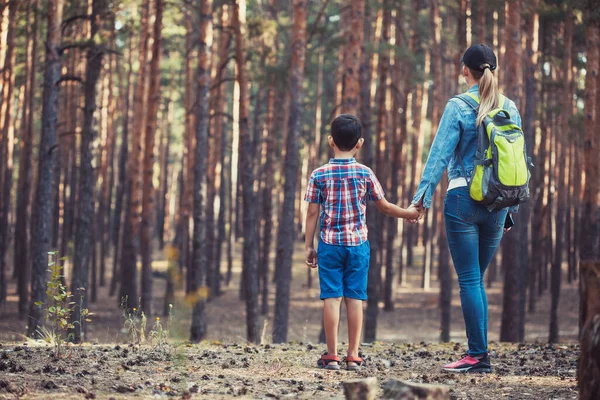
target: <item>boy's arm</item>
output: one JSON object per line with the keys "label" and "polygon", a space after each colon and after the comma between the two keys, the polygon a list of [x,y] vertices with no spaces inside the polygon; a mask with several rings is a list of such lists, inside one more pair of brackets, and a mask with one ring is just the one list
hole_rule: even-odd
{"label": "boy's arm", "polygon": [[420,213],[414,205],[412,205],[407,209],[402,208],[394,204],[389,203],[385,198],[385,195],[383,189],[376,176],[371,171],[371,175],[368,181],[368,185],[369,199],[373,201],[380,212],[388,216],[398,218],[402,218],[410,220],[418,220],[420,217]]}
{"label": "boy's arm", "polygon": [[384,197],[374,202],[378,210],[385,215],[392,217],[413,220],[419,219],[420,214],[416,207],[412,204],[406,209],[400,207],[394,204],[388,202]]}
{"label": "boy's arm", "polygon": [[316,229],[318,221],[320,208],[320,204],[316,203],[309,203],[306,218],[306,228],[305,249],[306,247],[305,256],[305,261],[307,265],[313,268],[317,267],[317,254],[314,248],[314,236]]}

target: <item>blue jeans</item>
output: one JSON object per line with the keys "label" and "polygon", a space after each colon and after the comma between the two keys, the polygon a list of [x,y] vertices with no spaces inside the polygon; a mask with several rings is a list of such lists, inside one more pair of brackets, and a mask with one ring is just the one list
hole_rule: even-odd
{"label": "blue jeans", "polygon": [[484,282],[484,274],[497,249],[503,234],[503,229],[508,209],[495,210],[491,212],[471,199],[467,187],[461,187],[449,191],[445,198],[444,206],[445,222],[448,242],[455,269],[458,277],[462,310],[465,323],[469,349],[468,354],[474,356],[487,353],[488,306]]}

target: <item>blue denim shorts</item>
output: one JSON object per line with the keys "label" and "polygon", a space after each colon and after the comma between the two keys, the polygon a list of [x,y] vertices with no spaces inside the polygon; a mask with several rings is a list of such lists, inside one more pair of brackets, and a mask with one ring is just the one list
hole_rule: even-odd
{"label": "blue denim shorts", "polygon": [[367,282],[370,257],[370,246],[368,240],[359,246],[339,246],[326,244],[321,239],[318,246],[318,267],[320,286],[320,299],[344,297],[361,300],[367,300]]}

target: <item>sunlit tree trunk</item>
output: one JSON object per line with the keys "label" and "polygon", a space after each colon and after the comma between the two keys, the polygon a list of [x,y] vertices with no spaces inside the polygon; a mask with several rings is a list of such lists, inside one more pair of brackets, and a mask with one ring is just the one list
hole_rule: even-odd
{"label": "sunlit tree trunk", "polygon": [[149,34],[149,19],[150,9],[149,0],[143,0],[141,7],[141,27],[138,60],[139,64],[134,92],[134,108],[132,128],[131,150],[127,168],[128,172],[127,185],[129,193],[123,238],[123,248],[121,258],[121,271],[119,302],[124,303],[128,307],[136,306],[138,301],[137,294],[137,258],[140,247],[140,231],[142,196],[141,162],[142,158],[142,141],[144,129],[146,99],[144,94],[147,82],[147,66]]}
{"label": "sunlit tree trunk", "polygon": [[247,53],[246,36],[246,0],[239,0],[234,4],[233,25],[236,32],[236,46],[237,80],[239,84],[239,141],[240,155],[238,172],[240,177],[243,220],[243,233],[244,237],[243,252],[243,269],[246,278],[243,282],[245,289],[247,340],[255,343],[260,340],[258,323],[259,315],[257,262],[258,258],[256,216],[256,195],[254,189],[253,141],[249,125],[250,112],[249,105],[249,87],[247,66],[245,59]]}
{"label": "sunlit tree trunk", "polygon": [[[227,179],[230,169],[228,165],[230,160],[229,151],[227,147],[229,137],[227,133],[227,119],[224,114],[228,103],[227,94],[225,82],[228,76],[229,55],[232,39],[232,35],[230,30],[222,30],[219,37],[218,50],[218,59],[217,72],[215,78],[219,85],[217,91],[215,103],[215,136],[219,142],[219,162],[221,166],[218,182],[219,210],[217,218],[217,239],[215,253],[215,271],[216,279],[212,291],[218,297],[221,293],[221,285],[222,281],[221,270],[222,251],[223,245],[226,240],[226,212],[229,201],[227,197],[228,184]],[[231,14],[229,5],[223,5],[221,15],[221,25],[225,26],[229,25],[231,18]]]}
{"label": "sunlit tree trunk", "polygon": [[142,270],[141,277],[141,304],[144,311],[148,316],[152,315],[152,244],[154,220],[153,216],[154,196],[155,196],[153,183],[154,167],[154,146],[157,127],[159,106],[161,93],[160,86],[160,62],[162,47],[161,33],[164,4],[162,0],[155,0],[155,13],[153,34],[152,57],[149,74],[149,86],[147,104],[147,111],[145,123],[143,166],[143,174],[142,185],[143,189],[141,235]]}
{"label": "sunlit tree trunk", "polygon": [[[105,75],[103,79],[103,96],[102,117],[105,140],[103,147],[102,163],[100,174],[102,181],[98,214],[97,225],[98,238],[100,242],[99,265],[99,286],[104,287],[106,283],[106,257],[109,250],[109,229],[111,209],[112,191],[112,187],[114,183],[114,157],[116,137],[114,123],[116,107],[116,99],[114,95],[114,75],[117,73],[116,68],[116,56],[110,55],[105,64]],[[112,19],[110,22],[110,46],[114,48],[116,40],[116,33],[114,29],[115,24]]]}
{"label": "sunlit tree trunk", "polygon": [[186,32],[185,41],[186,45],[185,78],[185,92],[184,96],[185,112],[185,122],[184,141],[185,145],[183,151],[183,187],[179,223],[177,228],[179,236],[178,240],[180,259],[180,266],[187,268],[186,287],[186,293],[190,290],[192,268],[190,261],[190,219],[192,208],[194,148],[195,144],[194,133],[194,114],[195,90],[196,82],[194,79],[194,63],[195,55],[193,43],[194,41],[194,29],[192,21],[191,10],[185,9],[185,24]]}
{"label": "sunlit tree trunk", "polygon": [[348,7],[349,25],[348,36],[344,38],[346,41],[340,50],[343,56],[343,87],[341,103],[341,113],[349,113],[354,115],[358,114],[360,102],[359,97],[360,88],[359,81],[359,70],[362,57],[362,53],[364,29],[364,22],[365,0],[345,0],[344,7]]}
{"label": "sunlit tree trunk", "polygon": [[[298,149],[300,133],[300,122],[302,114],[302,107],[304,71],[306,47],[306,30],[307,4],[305,0],[294,0],[294,18],[293,37],[291,45],[292,49],[292,55],[290,77],[290,111],[288,123],[288,132],[286,144],[284,193],[284,198],[279,226],[279,234],[277,248],[276,266],[278,270],[275,310],[273,332],[273,342],[278,343],[287,342],[288,324],[292,261],[292,256],[294,244],[294,228],[293,224],[294,212],[294,200],[296,195],[298,160]],[[247,209],[243,211],[246,218]]]}
{"label": "sunlit tree trunk", "polygon": [[63,0],[49,0],[47,11],[47,32],[42,114],[42,124],[39,148],[38,175],[32,215],[32,235],[31,248],[32,258],[31,289],[31,299],[28,320],[28,328],[27,333],[29,337],[37,337],[39,327],[43,325],[44,313],[44,304],[46,300],[46,272],[48,265],[48,255],[50,239],[50,217],[52,209],[52,187],[54,168],[57,125],[58,105],[58,83],[60,76],[60,63],[59,48],[61,44],[61,29],[63,10]]}
{"label": "sunlit tree trunk", "polygon": [[[20,2],[15,0],[9,2],[4,11],[1,22],[6,30],[2,36],[2,50],[4,57],[0,60],[2,64],[1,75],[2,79],[0,113],[0,304],[6,296],[6,251],[8,247],[10,234],[9,219],[10,205],[10,195],[12,184],[14,136],[13,106],[15,79],[14,67],[16,54],[15,53],[16,21]],[[27,274],[26,268],[23,273]]]}

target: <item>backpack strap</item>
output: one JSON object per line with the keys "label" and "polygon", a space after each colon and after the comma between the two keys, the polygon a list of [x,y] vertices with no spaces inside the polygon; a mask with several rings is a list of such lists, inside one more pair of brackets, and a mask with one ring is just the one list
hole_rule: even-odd
{"label": "backpack strap", "polygon": [[[472,92],[467,92],[460,95],[454,96],[456,98],[464,102],[477,114],[479,109],[480,99],[478,95]],[[484,155],[478,145],[476,153],[476,159],[474,163],[476,165],[480,165],[487,166],[491,165],[491,160],[485,159]],[[470,186],[470,180],[466,173],[462,156],[458,150],[457,146],[456,152],[468,185]],[[498,104],[500,108],[506,109],[508,102],[508,98],[499,93]],[[486,150],[489,144],[489,143],[485,146]],[[476,129],[483,129],[481,126]],[[487,139],[487,135],[484,135],[486,139]]]}

